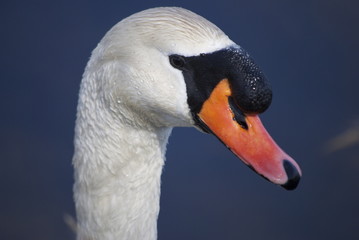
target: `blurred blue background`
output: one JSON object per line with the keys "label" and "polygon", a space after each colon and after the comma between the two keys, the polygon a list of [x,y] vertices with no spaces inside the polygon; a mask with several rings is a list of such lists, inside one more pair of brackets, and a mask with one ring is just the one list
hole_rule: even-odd
{"label": "blurred blue background", "polygon": [[170,139],[162,182],[161,208],[158,227],[159,239],[249,239],[253,240],[320,239],[359,239],[359,66],[359,0],[310,0],[297,1],[279,0],[273,1],[261,0],[183,1],[83,1],[8,0],[0,2],[0,110],[0,195],[0,239],[50,239],[54,240],[75,239],[74,234],[64,221],[64,216],[75,216],[72,196],[73,172],[71,165],[73,133],[79,85],[84,68],[92,50],[108,29],[123,18],[138,11],[154,6],[182,6],[200,14],[214,23],[252,55],[271,82],[274,90],[274,101],[262,118],[268,130],[281,147],[298,161],[303,171],[303,179],[297,191],[289,192],[260,178],[237,159],[214,137],[189,128],[176,128]]}

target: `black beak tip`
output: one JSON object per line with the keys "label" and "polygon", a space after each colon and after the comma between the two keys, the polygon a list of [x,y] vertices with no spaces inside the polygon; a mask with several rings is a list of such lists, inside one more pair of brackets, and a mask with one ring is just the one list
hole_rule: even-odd
{"label": "black beak tip", "polygon": [[300,181],[301,177],[301,176],[298,170],[290,161],[286,160],[284,160],[283,163],[284,168],[286,172],[288,179],[286,183],[282,185],[281,186],[287,190],[294,190],[298,185]]}

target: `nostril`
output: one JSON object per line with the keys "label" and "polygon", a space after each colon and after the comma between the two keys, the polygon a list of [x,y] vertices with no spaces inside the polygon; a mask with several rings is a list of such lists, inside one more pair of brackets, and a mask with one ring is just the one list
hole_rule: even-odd
{"label": "nostril", "polygon": [[297,168],[289,161],[288,160],[284,160],[283,163],[284,168],[286,172],[288,179],[286,183],[282,185],[281,186],[285,188],[287,190],[294,190],[298,185],[301,177],[299,172]]}
{"label": "nostril", "polygon": [[236,105],[234,101],[235,101],[233,97],[231,96],[229,96],[228,99],[228,101],[230,108],[234,115],[234,119],[243,129],[248,130],[248,126],[246,122],[245,116],[242,112]]}

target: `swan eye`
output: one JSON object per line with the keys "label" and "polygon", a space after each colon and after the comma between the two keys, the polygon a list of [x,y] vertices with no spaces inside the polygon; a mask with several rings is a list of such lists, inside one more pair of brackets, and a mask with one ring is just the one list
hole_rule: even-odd
{"label": "swan eye", "polygon": [[182,70],[185,64],[185,58],[183,56],[177,55],[173,55],[169,56],[170,63],[173,67],[181,70],[181,68]]}

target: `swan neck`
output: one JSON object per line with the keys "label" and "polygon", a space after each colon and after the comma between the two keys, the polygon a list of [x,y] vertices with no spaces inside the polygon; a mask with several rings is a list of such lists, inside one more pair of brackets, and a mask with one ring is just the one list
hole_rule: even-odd
{"label": "swan neck", "polygon": [[160,179],[165,157],[166,145],[172,128],[137,128],[120,121],[112,116],[111,112],[102,107],[96,107],[96,104],[88,104],[80,99],[75,132],[75,153],[73,159],[75,174],[74,195],[78,225],[77,240],[84,240],[136,239],[149,240],[157,239],[157,220],[159,211],[160,189]]}

